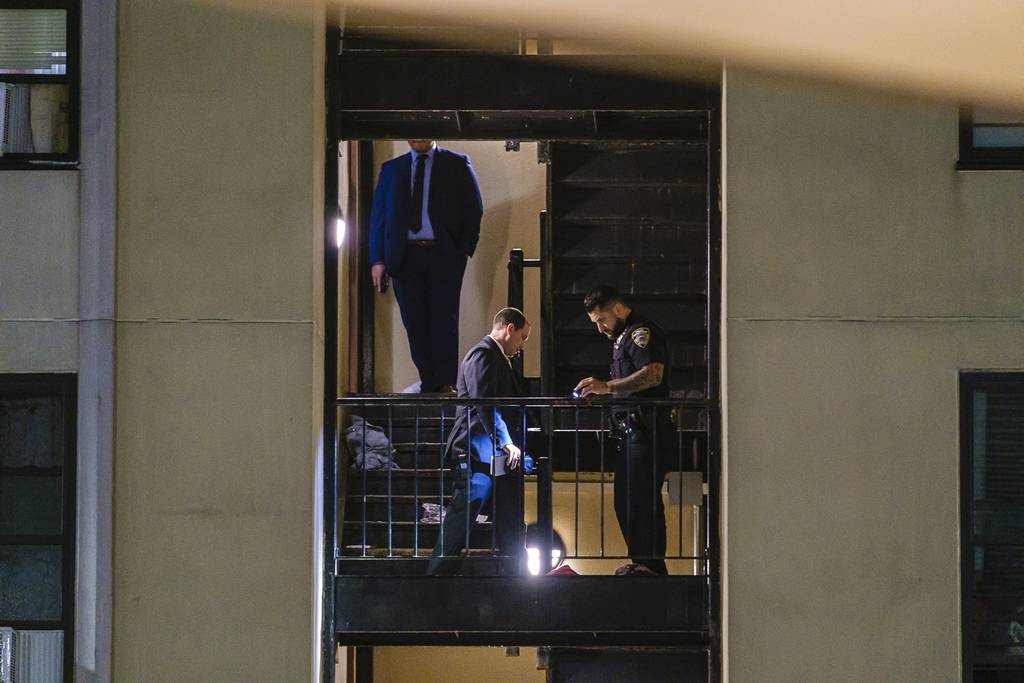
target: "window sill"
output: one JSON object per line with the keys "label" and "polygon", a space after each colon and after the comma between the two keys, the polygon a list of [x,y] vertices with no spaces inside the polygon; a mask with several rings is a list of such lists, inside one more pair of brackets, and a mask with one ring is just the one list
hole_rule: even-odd
{"label": "window sill", "polygon": [[79,170],[80,161],[72,161],[38,160],[16,159],[12,159],[0,157],[0,171],[17,170],[61,170],[66,171],[71,170],[75,171]]}

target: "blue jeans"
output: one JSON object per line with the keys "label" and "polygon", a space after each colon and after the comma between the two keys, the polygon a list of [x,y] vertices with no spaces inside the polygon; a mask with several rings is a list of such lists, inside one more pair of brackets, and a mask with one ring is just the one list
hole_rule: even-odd
{"label": "blue jeans", "polygon": [[[489,502],[489,518],[494,527],[492,554],[503,556],[501,573],[507,575],[519,574],[524,554],[523,493],[522,467],[498,477],[491,477],[488,464],[474,461],[468,470],[461,466],[455,470],[456,481],[453,485],[453,497],[445,513],[440,535],[427,570],[428,574],[455,573],[460,560],[457,556],[466,546],[467,535],[472,533],[477,517]],[[492,545],[489,538],[486,545]]]}

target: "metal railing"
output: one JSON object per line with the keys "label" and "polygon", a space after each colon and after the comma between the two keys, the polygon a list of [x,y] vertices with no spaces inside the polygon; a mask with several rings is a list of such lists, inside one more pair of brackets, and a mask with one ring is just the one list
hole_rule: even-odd
{"label": "metal railing", "polygon": [[[412,570],[416,574],[456,560],[463,571],[518,573],[527,565],[523,547],[534,547],[541,574],[552,568],[552,555],[563,560],[625,560],[658,568],[675,559],[672,572],[711,576],[717,536],[711,514],[717,507],[718,473],[716,458],[706,434],[714,406],[708,401],[672,399],[616,399],[522,398],[478,399],[412,395],[338,398],[344,437],[339,453],[339,478],[342,482],[337,557],[346,568],[373,574],[378,560],[435,562]],[[480,460],[482,448],[479,433],[447,446],[458,415],[471,413],[496,425],[498,409],[513,440],[534,462],[524,477],[523,466],[497,477]],[[690,472],[699,487],[696,498],[679,494],[684,475],[668,476],[674,472]],[[676,486],[666,507],[663,490],[666,478],[676,479]],[[606,520],[609,504],[616,509],[617,524]],[[481,459],[501,459],[501,452],[493,449]],[[663,520],[668,511],[678,515],[671,527]],[[467,512],[459,512],[460,494]],[[528,545],[526,522],[532,521]]]}

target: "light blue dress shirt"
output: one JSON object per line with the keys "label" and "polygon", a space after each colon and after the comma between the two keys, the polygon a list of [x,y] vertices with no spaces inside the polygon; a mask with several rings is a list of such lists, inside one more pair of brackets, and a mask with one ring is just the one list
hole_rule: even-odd
{"label": "light blue dress shirt", "polygon": [[[437,144],[433,144],[428,152],[423,153],[427,158],[421,163],[425,163],[422,214],[422,226],[419,232],[414,233],[410,230],[407,235],[409,240],[434,240],[435,236],[429,217],[429,196],[432,166]],[[410,188],[411,195],[415,187],[416,165],[416,159],[420,154],[410,150],[412,157]]]}

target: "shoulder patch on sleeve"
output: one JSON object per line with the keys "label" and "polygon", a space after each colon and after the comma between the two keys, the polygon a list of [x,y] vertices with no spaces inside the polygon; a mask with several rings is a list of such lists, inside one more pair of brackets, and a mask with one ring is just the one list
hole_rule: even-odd
{"label": "shoulder patch on sleeve", "polygon": [[642,326],[633,330],[631,334],[631,338],[634,344],[641,349],[645,349],[648,345],[650,341],[650,327]]}

